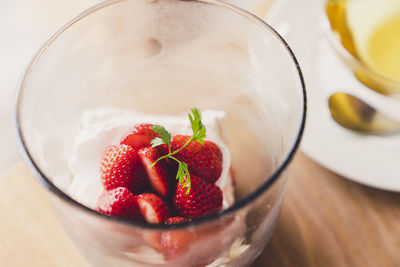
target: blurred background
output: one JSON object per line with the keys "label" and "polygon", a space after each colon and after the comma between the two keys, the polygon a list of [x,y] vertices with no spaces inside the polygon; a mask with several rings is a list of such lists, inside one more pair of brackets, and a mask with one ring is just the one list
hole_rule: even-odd
{"label": "blurred background", "polygon": [[0,125],[2,132],[2,137],[0,140],[0,146],[4,152],[0,154],[0,172],[4,171],[19,159],[15,135],[13,117],[13,109],[15,90],[23,71],[36,52],[45,41],[62,26],[82,11],[100,1],[95,0],[17,0],[13,1],[0,1],[0,76]]}

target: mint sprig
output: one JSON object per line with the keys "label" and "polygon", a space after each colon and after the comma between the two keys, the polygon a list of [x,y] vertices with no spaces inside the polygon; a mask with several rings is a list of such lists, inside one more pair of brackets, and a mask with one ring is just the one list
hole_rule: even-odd
{"label": "mint sprig", "polygon": [[156,147],[163,144],[168,145],[169,153],[159,158],[154,162],[150,166],[150,168],[154,167],[158,161],[163,159],[168,158],[175,160],[178,164],[178,169],[176,177],[179,183],[183,183],[184,178],[186,177],[186,182],[182,185],[187,188],[186,195],[190,192],[191,187],[191,183],[190,174],[186,163],[181,161],[173,156],[178,153],[182,150],[193,141],[197,141],[203,145],[204,145],[204,139],[206,136],[206,130],[201,120],[201,112],[196,108],[191,109],[192,114],[189,113],[188,115],[193,133],[187,142],[180,148],[172,152],[171,149],[171,135],[164,127],[159,125],[155,125],[151,127],[149,127],[161,136],[157,137],[151,140],[152,147]]}

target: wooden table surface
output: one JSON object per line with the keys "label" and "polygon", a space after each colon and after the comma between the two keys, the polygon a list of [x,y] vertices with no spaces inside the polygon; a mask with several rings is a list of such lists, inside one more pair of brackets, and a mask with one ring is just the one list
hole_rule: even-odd
{"label": "wooden table surface", "polygon": [[[276,231],[271,241],[252,266],[291,267],[339,267],[344,266],[361,267],[373,267],[400,266],[400,195],[370,188],[349,181],[323,168],[300,152],[294,162],[282,211]],[[84,267],[88,266],[74,248],[64,233],[51,208],[44,191],[32,176],[24,165],[20,162],[0,178],[0,208],[2,212],[0,223],[0,234],[2,238],[0,245],[0,266],[38,266],[42,267],[53,266],[69,266]]]}

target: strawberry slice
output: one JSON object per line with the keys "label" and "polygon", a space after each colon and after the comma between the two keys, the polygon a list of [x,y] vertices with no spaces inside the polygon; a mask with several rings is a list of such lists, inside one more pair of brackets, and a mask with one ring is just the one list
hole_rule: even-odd
{"label": "strawberry slice", "polygon": [[139,124],[141,125],[136,125],[133,129],[128,132],[125,137],[121,140],[121,144],[125,144],[130,146],[135,149],[138,149],[144,147],[149,146],[151,140],[158,136],[158,134],[149,127],[155,126],[152,124]]}
{"label": "strawberry slice", "polygon": [[117,216],[122,218],[137,219],[143,219],[138,204],[137,199],[127,188],[123,187],[119,187],[105,192],[100,196],[97,206],[97,211],[106,215],[111,216]]}
{"label": "strawberry slice", "polygon": [[186,218],[192,218],[199,217],[214,213],[218,211],[222,208],[222,192],[219,187],[213,184],[207,183],[202,179],[194,175],[191,175],[191,189],[189,193],[190,194],[186,194],[187,188],[183,185],[187,178],[185,177],[183,183],[177,183],[175,195],[173,199],[173,203],[176,210],[178,214]]}
{"label": "strawberry slice", "polygon": [[[161,246],[161,251],[166,261],[179,261],[182,265],[187,266],[183,263],[189,259],[184,257],[189,251],[192,245],[191,259],[196,256],[195,262],[201,262],[203,263],[195,266],[206,266],[213,261],[213,253],[215,244],[208,244],[205,248],[204,246],[199,250],[199,246],[203,239],[214,239],[220,229],[216,228],[217,225],[212,225],[212,227],[203,225],[194,229],[176,229],[167,231],[163,231],[160,242]],[[185,218],[177,216],[178,217],[172,217],[167,219],[166,224],[173,224],[186,221]],[[193,251],[194,248],[196,252]]]}
{"label": "strawberry slice", "polygon": [[165,202],[159,197],[157,195],[150,193],[143,193],[145,194],[140,194],[136,196],[140,211],[145,220],[150,223],[163,223],[169,215],[169,209]]}
{"label": "strawberry slice", "polygon": [[168,261],[176,259],[185,254],[189,249],[190,244],[196,239],[197,233],[185,229],[183,230],[178,230],[164,231],[162,234],[160,243],[161,245],[161,250],[164,256],[164,259]]}
{"label": "strawberry slice", "polygon": [[116,145],[110,146],[104,155],[101,162],[101,176],[102,182],[106,190],[110,190],[119,187],[127,187],[132,193],[139,193],[143,191],[148,184],[147,176],[144,168],[136,150],[127,145],[122,144],[120,145]]}
{"label": "strawberry slice", "polygon": [[[145,242],[154,249],[160,252],[164,252],[164,247],[162,247],[161,241],[163,233],[164,232],[150,231],[144,231],[146,232],[142,232],[142,237]],[[168,224],[172,224],[181,222],[186,221],[183,217],[170,217],[166,219],[165,223]]]}
{"label": "strawberry slice", "polygon": [[[161,245],[161,250],[164,256],[167,261],[175,259],[181,255],[188,251],[188,247],[190,243],[194,238],[196,236],[195,232],[184,229],[182,230],[178,230],[164,231],[162,234],[160,243]],[[175,224],[186,221],[185,218],[178,216],[168,218],[165,222],[167,224]]]}
{"label": "strawberry slice", "polygon": [[[179,160],[184,162],[188,164],[188,168],[190,173],[196,175],[200,177],[209,183],[214,183],[220,176],[222,172],[222,153],[216,144],[210,141],[204,141],[204,145],[203,145],[197,141],[193,141],[178,153],[174,156]],[[189,140],[190,136],[182,135],[175,135],[172,140],[171,145],[171,151],[175,151],[182,147]]]}
{"label": "strawberry slice", "polygon": [[186,221],[186,219],[182,217],[178,216],[174,216],[176,217],[171,217],[166,220],[165,223],[168,224],[175,224],[180,223]]}
{"label": "strawberry slice", "polygon": [[139,150],[138,154],[142,162],[145,169],[151,185],[154,190],[163,197],[166,198],[171,194],[172,189],[174,180],[172,179],[167,161],[163,159],[163,160],[158,161],[156,165],[151,168],[150,167],[158,158],[164,155],[158,148],[146,147]]}
{"label": "strawberry slice", "polygon": [[231,246],[234,239],[236,239],[240,232],[239,229],[243,229],[243,224],[241,224],[231,217],[223,217],[217,223],[203,224],[188,230],[187,228],[166,230],[162,232],[160,244],[161,244],[161,251],[165,260],[170,262],[170,266],[178,266],[177,262],[179,262],[179,266],[192,266],[191,262],[197,262],[199,267],[202,266],[207,266],[225,251],[229,251],[229,247]]}

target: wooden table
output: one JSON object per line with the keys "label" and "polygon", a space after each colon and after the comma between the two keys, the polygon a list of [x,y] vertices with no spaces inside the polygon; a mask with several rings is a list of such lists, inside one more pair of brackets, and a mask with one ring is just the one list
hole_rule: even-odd
{"label": "wooden table", "polygon": [[[251,267],[265,266],[278,267],[294,266],[299,267],[331,267],[352,266],[372,267],[400,266],[400,195],[370,188],[351,182],[323,168],[300,152],[295,159],[281,216],[275,233],[270,243]],[[0,208],[2,212],[0,223],[0,234],[2,238],[0,245],[0,266],[69,266],[84,267],[88,266],[74,248],[64,233],[55,216],[46,197],[44,190],[33,178],[25,166],[21,163],[8,171],[0,180]]]}

